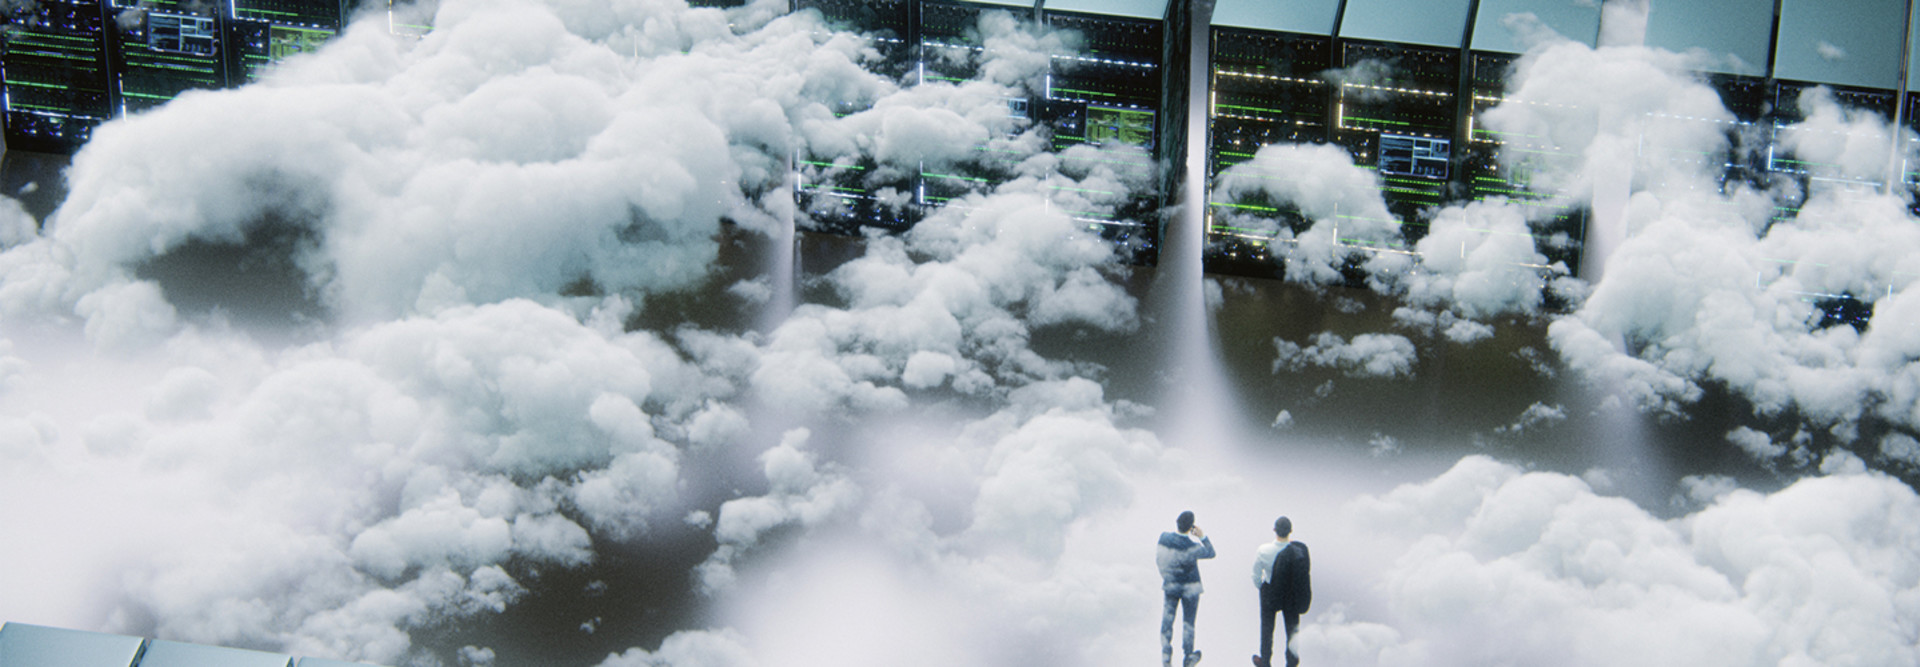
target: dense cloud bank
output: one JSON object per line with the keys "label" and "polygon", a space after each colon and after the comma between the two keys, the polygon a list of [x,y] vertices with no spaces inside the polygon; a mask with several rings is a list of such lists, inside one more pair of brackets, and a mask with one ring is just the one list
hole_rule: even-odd
{"label": "dense cloud bank", "polygon": [[1394,565],[1377,583],[1389,606],[1391,623],[1370,623],[1330,614],[1302,627],[1302,658],[1325,664],[1439,665],[1512,664],[1808,665],[1909,664],[1920,658],[1911,628],[1920,611],[1920,570],[1914,566],[1920,538],[1914,523],[1920,502],[1911,488],[1882,474],[1853,472],[1807,479],[1772,495],[1702,484],[1697,513],[1661,521],[1623,499],[1600,496],[1576,477],[1532,472],[1473,456],[1435,479],[1355,501],[1347,508],[1358,532],[1396,553]]}
{"label": "dense cloud bank", "polygon": [[[1264,442],[1186,442],[1141,427],[1155,409],[1112,394],[1093,363],[1036,352],[1036,332],[1113,341],[1153,324],[1129,290],[1119,252],[1063,211],[1113,212],[1146,183],[1083,146],[1059,154],[1004,105],[1076,40],[990,14],[980,23],[979,82],[906,87],[870,72],[873,44],[767,2],[725,12],[666,1],[446,0],[421,41],[397,40],[369,20],[255,87],[200,93],[104,127],[71,166],[71,195],[39,233],[16,204],[0,211],[0,504],[7,508],[0,617],[399,665],[494,662],[493,647],[423,645],[422,636],[523,604],[534,572],[599,568],[608,548],[647,543],[667,528],[701,530],[715,548],[684,577],[714,622],[607,656],[603,665],[977,664],[1114,664],[1153,654],[1159,595],[1149,544],[1180,506],[1202,502],[1224,548],[1209,570],[1208,651],[1252,642],[1242,561],[1277,506],[1298,516],[1316,544],[1333,595],[1309,621],[1301,651],[1328,664],[1465,664],[1556,659],[1723,664],[1882,664],[1914,661],[1916,503],[1910,489],[1837,456],[1820,476],[1768,495],[1696,478],[1698,512],[1664,521],[1573,478],[1471,457],[1434,479],[1363,495],[1378,475],[1239,457]],[[1707,380],[1738,386],[1766,410],[1800,409],[1815,420],[1920,422],[1914,317],[1911,223],[1888,198],[1815,190],[1797,221],[1764,224],[1772,194],[1682,195],[1688,174],[1639,170],[1612,272],[1592,287],[1516,265],[1543,263],[1520,208],[1496,200],[1438,212],[1414,254],[1378,253],[1365,262],[1372,287],[1404,298],[1392,332],[1274,340],[1275,373],[1317,365],[1385,379],[1410,376],[1421,339],[1468,345],[1490,338],[1496,317],[1546,317],[1544,294],[1579,304],[1549,330],[1569,366],[1654,401],[1688,401]],[[980,145],[1012,158],[905,234],[865,238],[857,255],[803,288],[822,295],[755,331],[640,325],[664,299],[713,297],[715,310],[753,309],[799,290],[774,274],[713,286],[728,233],[784,238],[812,212],[794,209],[788,162],[795,153],[858,155],[890,173],[977,162]],[[1595,171],[1632,161],[1626,139],[1651,112],[1716,114],[1670,53],[1552,44],[1528,56],[1514,79],[1517,97],[1583,106],[1598,122],[1502,111],[1487,122],[1547,128],[1591,163],[1557,177],[1576,192],[1603,189]],[[1350,250],[1334,238],[1388,239],[1392,229],[1364,171],[1331,147],[1266,147],[1248,169],[1312,167],[1312,179],[1225,181],[1223,187],[1297,201],[1312,222],[1290,247],[1288,278],[1321,286],[1339,280]],[[270,236],[318,309],[290,333],[252,331],[218,308],[194,312],[149,267],[194,246],[249,246]],[[1848,292],[1877,306],[1868,330],[1811,327],[1802,292]],[[1794,150],[1862,170],[1873,147],[1825,143],[1809,131]],[[1814,95],[1808,124],[1874,127]],[[1786,448],[1750,429],[1717,443],[1775,457]],[[1506,433],[1566,420],[1561,405],[1534,404]],[[1920,462],[1912,437],[1895,432],[1878,443],[1887,461]],[[1637,85],[1618,100],[1585,100],[1598,80]],[[1715,151],[1725,141],[1674,130],[1671,141]],[[1332,232],[1338,214],[1374,220]]]}

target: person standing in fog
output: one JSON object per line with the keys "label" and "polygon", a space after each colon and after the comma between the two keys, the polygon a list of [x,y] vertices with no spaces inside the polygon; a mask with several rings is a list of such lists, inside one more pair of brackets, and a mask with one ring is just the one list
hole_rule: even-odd
{"label": "person standing in fog", "polygon": [[1275,522],[1273,528],[1276,538],[1258,548],[1252,572],[1253,581],[1258,590],[1261,607],[1260,653],[1251,657],[1255,667],[1271,667],[1271,661],[1275,616],[1279,614],[1284,622],[1286,667],[1295,667],[1300,662],[1290,643],[1297,631],[1300,615],[1308,610],[1311,600],[1309,551],[1305,544],[1290,538],[1292,525],[1289,517],[1281,516]]}
{"label": "person standing in fog", "polygon": [[1163,653],[1163,667],[1171,667],[1173,624],[1177,606],[1183,610],[1184,628],[1184,667],[1193,667],[1201,658],[1201,652],[1194,649],[1195,621],[1198,601],[1203,589],[1196,561],[1215,557],[1215,550],[1201,528],[1194,524],[1194,514],[1188,510],[1178,516],[1176,522],[1177,532],[1162,532],[1157,545],[1157,564],[1163,578],[1164,604],[1161,634]]}

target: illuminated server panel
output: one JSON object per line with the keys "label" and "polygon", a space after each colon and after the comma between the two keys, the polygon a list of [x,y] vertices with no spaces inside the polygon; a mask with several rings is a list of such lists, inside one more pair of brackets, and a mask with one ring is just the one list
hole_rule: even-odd
{"label": "illuminated server panel", "polygon": [[345,23],[346,7],[340,0],[231,0],[228,27],[228,71],[233,73],[233,84],[238,85],[255,81],[277,63],[289,57],[316,50],[341,30]]}
{"label": "illuminated server panel", "polygon": [[[979,22],[983,14],[990,12],[1006,12],[1019,21],[1032,22],[1036,17],[1034,6],[1029,4],[943,0],[923,0],[918,7],[915,63],[907,80],[922,84],[943,82],[957,84],[978,78],[977,65],[980,58],[988,55],[978,33]],[[974,147],[979,157],[972,164],[943,169],[920,168],[914,184],[915,203],[923,207],[936,207],[972,192],[995,187],[1011,178],[1020,158],[1019,154],[983,144]],[[1006,99],[1008,114],[1019,121],[1031,121],[1034,98],[1022,95]]]}
{"label": "illuminated server panel", "polygon": [[[1324,143],[1329,140],[1333,105],[1333,86],[1323,76],[1332,67],[1333,41],[1331,36],[1278,32],[1215,26],[1213,32],[1210,73],[1208,183],[1213,182],[1224,171],[1251,159],[1261,147],[1279,143]],[[1205,259],[1209,271],[1264,276],[1275,274],[1270,245],[1276,235],[1272,229],[1240,226],[1219,212],[1231,208],[1238,214],[1272,219],[1296,233],[1304,232],[1311,223],[1292,206],[1267,201],[1212,202],[1206,214],[1207,248]],[[1279,179],[1289,177],[1284,173],[1260,173],[1253,177]]]}
{"label": "illuminated server panel", "polygon": [[114,111],[104,17],[99,1],[42,0],[26,13],[15,17],[0,65],[0,81],[4,82],[5,145],[14,149],[68,154],[89,139],[93,128],[112,116]]}
{"label": "illuminated server panel", "polygon": [[[1538,210],[1528,215],[1536,247],[1547,259],[1547,266],[1559,261],[1571,270],[1579,265],[1590,209],[1564,192],[1536,183],[1533,175],[1545,169],[1569,174],[1581,166],[1581,155],[1551,142],[1547,137],[1499,132],[1482,126],[1478,121],[1483,112],[1503,104],[1520,104],[1505,97],[1505,81],[1517,54],[1474,52],[1471,57],[1471,108],[1462,177],[1472,198],[1477,201],[1499,198]],[[1507,164],[1501,164],[1502,152],[1507,156]]]}
{"label": "illuminated server panel", "polygon": [[188,90],[221,88],[228,85],[219,28],[220,8],[212,3],[183,2],[179,0],[108,0],[106,9],[110,18],[110,49],[120,113],[134,113],[161,105]]}
{"label": "illuminated server panel", "polygon": [[1405,251],[1426,234],[1421,211],[1444,203],[1449,197],[1460,78],[1460,50],[1369,42],[1355,40],[1344,44],[1342,59],[1349,71],[1368,73],[1340,83],[1336,91],[1334,140],[1352,152],[1357,164],[1379,171],[1383,199],[1401,227],[1403,239],[1378,249]]}
{"label": "illuminated server panel", "polygon": [[[863,227],[902,230],[917,222],[921,214],[912,201],[915,183],[914,172],[879,165],[869,156],[824,155],[803,150],[794,157],[796,205],[818,230],[851,234]],[[799,0],[795,10],[818,10],[831,28],[868,34],[883,61],[868,65],[878,73],[904,79],[912,70],[918,6],[917,0]],[[871,100],[841,100],[834,103],[832,111],[840,117],[870,109]]]}
{"label": "illuminated server panel", "polygon": [[[1557,264],[1572,272],[1580,267],[1592,205],[1555,186],[1551,177],[1577,173],[1585,166],[1583,158],[1570,148],[1554,144],[1551,135],[1496,130],[1483,124],[1484,113],[1501,106],[1525,111],[1538,102],[1508,97],[1506,86],[1522,54],[1532,46],[1506,17],[1526,13],[1564,39],[1591,46],[1598,42],[1601,17],[1599,3],[1571,3],[1558,0],[1478,0],[1467,54],[1467,107],[1456,180],[1474,201],[1501,200],[1523,208],[1535,249],[1546,258],[1544,264],[1523,263],[1518,266],[1547,271]],[[1557,114],[1590,115],[1598,111],[1564,107],[1552,110]],[[1507,233],[1485,230],[1486,234]]]}
{"label": "illuminated server panel", "polygon": [[[1050,0],[1044,7],[1050,28],[1076,30],[1085,38],[1081,53],[1054,56],[1045,98],[1044,119],[1053,128],[1054,147],[1061,151],[1079,143],[1107,148],[1097,157],[1118,174],[1154,184],[1151,192],[1131,194],[1110,211],[1067,211],[1103,236],[1127,248],[1135,261],[1150,263],[1156,260],[1160,234],[1160,212],[1179,175],[1178,170],[1164,165],[1169,157],[1184,154],[1185,93],[1184,69],[1164,64],[1185,62],[1187,26],[1184,3],[1129,3],[1141,6],[1130,15],[1098,13],[1092,4]],[[1119,193],[1080,193],[1096,197]]]}

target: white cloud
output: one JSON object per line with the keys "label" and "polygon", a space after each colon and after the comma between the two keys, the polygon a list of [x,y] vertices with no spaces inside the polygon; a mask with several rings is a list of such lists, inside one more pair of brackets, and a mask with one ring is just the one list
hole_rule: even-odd
{"label": "white cloud", "polygon": [[[1372,244],[1385,244],[1398,238],[1400,222],[1389,212],[1380,196],[1378,174],[1355,165],[1346,150],[1330,144],[1275,144],[1261,147],[1252,159],[1225,170],[1216,180],[1212,195],[1213,212],[1238,226],[1278,234],[1271,250],[1285,264],[1287,279],[1312,284],[1332,284],[1342,281],[1340,270],[1346,259],[1363,253],[1346,246],[1342,238]],[[1307,229],[1278,228],[1273,218],[1219,205],[1233,204],[1249,197],[1267,202],[1263,207],[1293,207],[1305,218]],[[1376,273],[1392,273],[1406,268],[1403,256],[1377,253],[1367,261]]]}
{"label": "white cloud", "polygon": [[1272,368],[1277,373],[1282,367],[1298,370],[1310,365],[1325,368],[1337,368],[1354,377],[1397,377],[1411,375],[1416,358],[1415,346],[1406,337],[1390,334],[1358,334],[1350,341],[1330,332],[1322,332],[1314,336],[1312,345],[1304,348],[1283,339],[1274,339],[1277,355]]}
{"label": "white cloud", "polygon": [[636,647],[622,653],[609,655],[598,667],[755,667],[761,664],[747,647],[744,639],[737,632],[721,631],[678,631],[665,639],[658,650],[650,652]]}
{"label": "white cloud", "polygon": [[1536,402],[1528,407],[1519,417],[1517,421],[1512,424],[1497,428],[1496,432],[1507,434],[1519,434],[1545,427],[1550,427],[1568,419],[1564,406],[1558,404],[1552,405]]}
{"label": "white cloud", "polygon": [[807,429],[796,429],[783,434],[780,443],[759,456],[769,488],[768,494],[728,500],[721,505],[713,526],[713,535],[719,546],[695,571],[702,591],[710,595],[725,592],[734,586],[736,579],[733,561],[754,548],[765,533],[789,524],[814,527],[834,519],[847,511],[861,496],[861,487],[836,470],[821,470],[816,466],[817,455],[805,448],[811,435]]}
{"label": "white cloud", "polygon": [[1615,664],[1623,660],[1665,664],[1747,665],[1903,663],[1917,658],[1905,629],[1920,612],[1920,572],[1911,567],[1918,500],[1908,486],[1879,475],[1810,478],[1769,496],[1740,489],[1717,494],[1705,510],[1665,522],[1621,499],[1598,496],[1578,479],[1550,473],[1528,473],[1484,458],[1470,457],[1436,479],[1356,501],[1349,508],[1361,531],[1384,536],[1404,549],[1380,582],[1391,612],[1377,621],[1310,615],[1299,646],[1304,659],[1349,664],[1480,664],[1491,659],[1563,664]]}
{"label": "white cloud", "polygon": [[1889,433],[1880,440],[1879,449],[1881,456],[1909,469],[1920,466],[1920,440],[1916,440],[1913,436],[1902,433]]}
{"label": "white cloud", "polygon": [[[20,389],[0,397],[13,409],[58,408],[60,417],[9,420],[2,451],[11,463],[4,501],[49,519],[17,526],[18,536],[44,545],[53,563],[26,568],[10,556],[8,572],[40,571],[55,596],[96,596],[107,630],[148,632],[201,643],[281,646],[290,651],[394,664],[417,653],[409,632],[451,618],[500,611],[524,593],[503,567],[512,562],[571,569],[592,561],[595,536],[627,540],[652,521],[685,513],[677,498],[679,448],[655,436],[656,421],[677,434],[726,382],[653,383],[653,379],[702,377],[652,334],[605,331],[529,301],[513,301],[339,331],[328,341],[276,351],[230,335],[185,330],[154,350],[144,365],[108,357],[47,355],[44,342]],[[69,429],[54,426],[90,411],[65,397],[94,392],[100,363],[107,363],[127,401],[97,395],[98,411]],[[71,493],[90,494],[97,502],[48,504]],[[95,537],[73,539],[71,525],[99,526]],[[24,481],[41,477],[66,492],[50,494]],[[116,582],[97,592],[88,581]]]}
{"label": "white cloud", "polygon": [[1784,444],[1774,443],[1768,434],[1743,426],[1741,426],[1726,434],[1727,441],[1735,445],[1750,455],[1761,460],[1766,460],[1779,457],[1787,453],[1788,449]]}

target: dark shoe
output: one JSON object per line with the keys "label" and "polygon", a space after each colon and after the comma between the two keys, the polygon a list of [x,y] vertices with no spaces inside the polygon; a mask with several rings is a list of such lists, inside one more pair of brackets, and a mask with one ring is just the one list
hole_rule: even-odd
{"label": "dark shoe", "polygon": [[1184,667],[1193,667],[1200,662],[1202,655],[1202,651],[1196,650],[1185,657]]}
{"label": "dark shoe", "polygon": [[1270,662],[1262,658],[1262,656],[1256,654],[1251,656],[1253,664],[1257,667],[1271,667]]}

